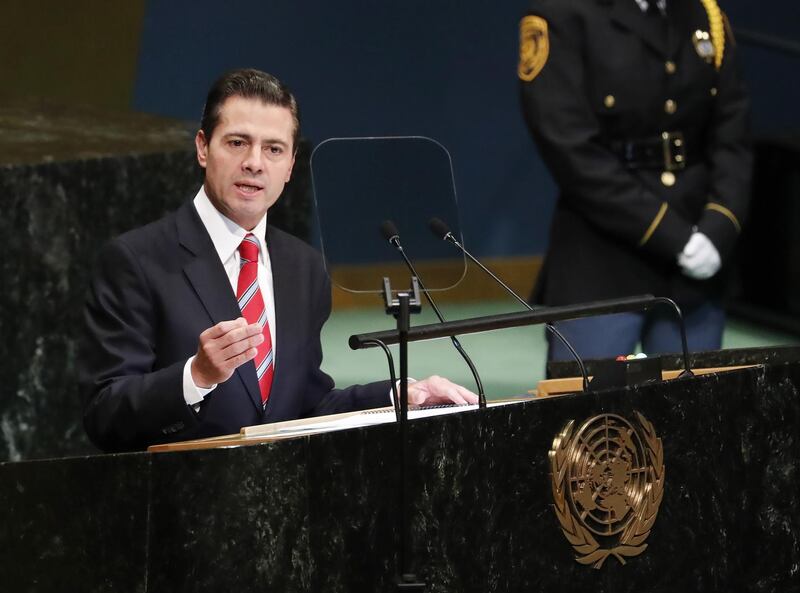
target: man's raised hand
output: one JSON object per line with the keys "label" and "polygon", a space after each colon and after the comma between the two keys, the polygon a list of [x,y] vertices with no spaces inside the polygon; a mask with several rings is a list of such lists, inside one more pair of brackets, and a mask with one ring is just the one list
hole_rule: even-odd
{"label": "man's raised hand", "polygon": [[201,388],[206,388],[223,382],[230,378],[236,368],[255,357],[257,353],[257,346],[264,341],[263,328],[258,324],[248,324],[244,317],[238,319],[221,322],[204,331],[200,336],[197,354],[191,365],[191,374],[195,385]]}

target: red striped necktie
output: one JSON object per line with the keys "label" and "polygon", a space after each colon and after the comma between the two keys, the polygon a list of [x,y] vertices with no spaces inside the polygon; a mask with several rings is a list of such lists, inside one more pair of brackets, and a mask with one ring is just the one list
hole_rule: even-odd
{"label": "red striped necktie", "polygon": [[272,343],[265,304],[258,283],[258,267],[259,245],[258,241],[253,234],[247,234],[239,247],[240,261],[240,267],[237,288],[237,300],[243,316],[249,324],[258,323],[263,327],[264,340],[257,348],[258,352],[254,360],[255,367],[261,394],[262,406],[265,406],[270,394],[274,371]]}

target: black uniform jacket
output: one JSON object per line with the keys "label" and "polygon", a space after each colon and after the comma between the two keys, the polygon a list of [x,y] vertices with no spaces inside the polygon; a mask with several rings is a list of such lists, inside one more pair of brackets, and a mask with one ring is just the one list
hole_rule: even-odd
{"label": "black uniform jacket", "polygon": [[230,379],[208,394],[197,413],[184,402],[182,382],[184,364],[197,351],[199,334],[218,322],[241,317],[237,301],[216,250],[191,201],[161,220],[118,237],[102,249],[85,311],[87,334],[80,362],[80,375],[86,397],[84,423],[91,440],[103,450],[136,450],[157,443],[234,433],[249,425],[388,405],[389,381],[335,391],[332,379],[320,370],[322,355],[319,333],[330,312],[330,283],[319,254],[303,242],[268,225],[266,240],[272,265],[276,315],[276,363],[274,379],[266,410],[262,410],[254,363],[243,364]]}
{"label": "black uniform jacket", "polygon": [[[695,227],[710,238],[726,263],[741,229],[749,198],[752,157],[747,138],[748,103],[735,62],[735,43],[726,22],[719,13],[715,30],[701,0],[667,0],[667,17],[643,13],[634,0],[534,0],[530,14],[546,22],[547,34],[538,38],[537,53],[548,52],[545,64],[532,80],[521,82],[524,113],[539,150],[560,189],[544,266],[535,294],[539,301],[552,305],[646,293],[672,297],[682,304],[693,304],[721,294],[724,272],[707,281],[693,281],[681,273],[675,261]],[[670,161],[640,167],[623,157],[645,145],[654,146],[657,159],[660,139],[669,144]],[[696,45],[692,36],[714,32],[725,40]],[[719,51],[722,63],[714,63]]]}

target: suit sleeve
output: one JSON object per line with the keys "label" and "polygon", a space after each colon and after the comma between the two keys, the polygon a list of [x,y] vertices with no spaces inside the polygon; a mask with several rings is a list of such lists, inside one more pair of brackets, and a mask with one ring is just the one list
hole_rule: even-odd
{"label": "suit sleeve", "polygon": [[84,426],[92,442],[104,451],[118,451],[142,449],[149,443],[165,440],[163,436],[198,423],[195,414],[185,402],[182,392],[182,373],[185,360],[155,371],[155,313],[146,279],[132,250],[121,240],[117,239],[105,247],[99,255],[96,272],[90,287],[85,310],[85,333],[80,360],[80,382],[85,395]]}
{"label": "suit sleeve", "polygon": [[753,158],[749,137],[749,101],[745,90],[735,52],[735,43],[725,18],[726,43],[723,60],[719,73],[716,99],[709,128],[709,152],[707,156],[711,169],[711,192],[702,216],[698,223],[698,230],[707,235],[718,249],[723,259],[730,254],[745,221],[750,196]]}
{"label": "suit sleeve", "polygon": [[382,381],[361,385],[356,385],[341,389],[335,389],[333,379],[321,370],[322,358],[321,335],[322,327],[329,317],[331,310],[331,288],[330,281],[325,271],[321,269],[318,276],[320,279],[314,314],[315,321],[309,345],[312,353],[312,364],[309,370],[308,389],[311,394],[311,407],[304,411],[303,416],[317,416],[387,406],[392,403],[389,397],[390,381]]}
{"label": "suit sleeve", "polygon": [[586,68],[582,54],[583,23],[572,3],[540,1],[534,4],[533,16],[546,21],[549,54],[539,74],[529,81],[521,81],[521,93],[524,115],[543,158],[561,190],[561,199],[598,229],[631,245],[671,261],[683,248],[691,234],[691,224],[669,208],[668,204],[646,189],[620,162],[617,156],[604,146],[599,123],[590,105],[588,97]]}

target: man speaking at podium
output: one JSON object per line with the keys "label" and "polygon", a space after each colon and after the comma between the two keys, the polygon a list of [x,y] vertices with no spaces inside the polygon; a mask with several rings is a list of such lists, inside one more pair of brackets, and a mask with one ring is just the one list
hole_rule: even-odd
{"label": "man speaking at podium", "polygon": [[[152,444],[235,433],[244,426],[390,405],[390,383],[385,381],[339,389],[322,369],[321,330],[331,311],[330,283],[320,254],[301,241],[267,224],[267,213],[291,177],[299,135],[298,106],[291,92],[274,76],[255,70],[236,70],[225,75],[210,88],[196,140],[197,159],[206,177],[194,200],[164,218],[114,239],[101,251],[85,309],[87,334],[80,362],[81,383],[86,396],[84,424],[91,441],[106,451],[140,450]],[[442,378],[434,377],[408,385],[410,403],[476,403],[475,394]]]}

